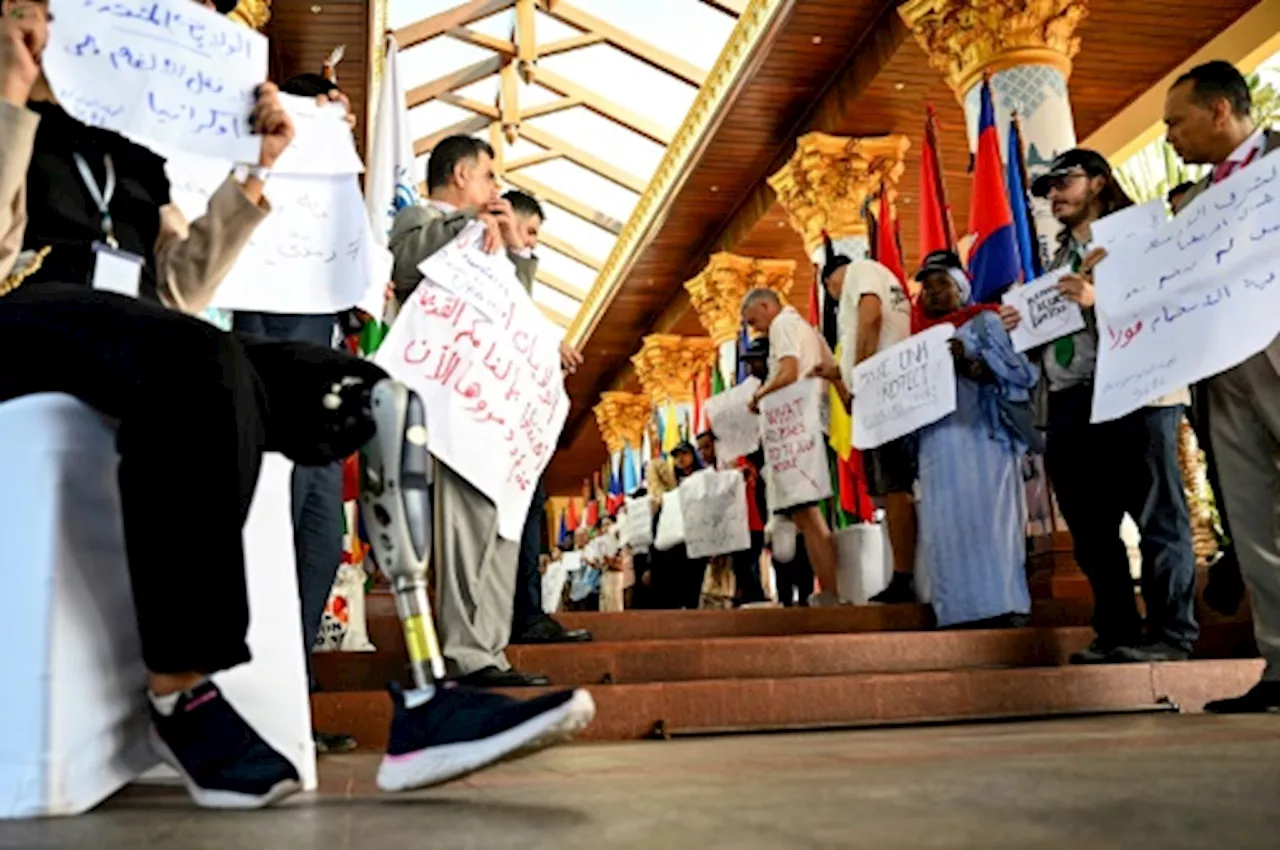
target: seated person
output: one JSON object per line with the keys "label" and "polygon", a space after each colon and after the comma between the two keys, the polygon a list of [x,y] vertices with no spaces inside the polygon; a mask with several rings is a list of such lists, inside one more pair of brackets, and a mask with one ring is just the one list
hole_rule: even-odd
{"label": "seated person", "polygon": [[[211,198],[206,215],[188,225],[172,205],[162,158],[114,132],[85,126],[60,108],[41,72],[41,59],[48,37],[48,8],[44,0],[0,0],[0,348],[7,366],[0,371],[0,402],[36,393],[67,393],[118,422],[119,482],[125,542],[157,751],[180,773],[197,804],[222,808],[263,806],[299,788],[294,766],[259,736],[208,677],[251,660],[246,638],[249,622],[242,534],[264,451],[279,451],[303,466],[329,463],[364,447],[376,555],[382,569],[413,593],[401,602],[419,607],[404,628],[416,637],[432,629],[424,587],[430,507],[422,496],[425,464],[415,436],[424,420],[420,401],[374,365],[319,346],[236,337],[190,316],[203,308],[270,207],[264,195],[266,174],[292,140],[294,129],[271,84],[261,86],[249,122],[262,139],[260,160],[223,184]],[[589,695],[565,692],[522,703],[496,695],[466,693],[442,681],[440,660],[430,653],[414,660],[415,689],[395,692],[389,753],[379,773],[379,785],[392,791],[437,783],[551,742],[584,724],[591,714]],[[137,258],[137,298],[93,288],[101,241]]]}

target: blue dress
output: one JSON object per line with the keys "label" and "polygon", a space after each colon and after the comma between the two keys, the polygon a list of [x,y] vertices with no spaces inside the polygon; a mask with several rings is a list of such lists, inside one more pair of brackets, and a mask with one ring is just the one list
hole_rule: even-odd
{"label": "blue dress", "polygon": [[1037,369],[1022,355],[1015,353],[1006,333],[995,315],[984,311],[956,331],[969,357],[982,360],[996,376],[993,384],[957,377],[957,411],[919,431],[920,550],[932,584],[932,603],[940,628],[1004,615],[1030,613],[1030,600],[1025,571],[1027,505],[1020,464],[1027,447],[1000,422],[998,398],[1025,402],[1036,381]]}

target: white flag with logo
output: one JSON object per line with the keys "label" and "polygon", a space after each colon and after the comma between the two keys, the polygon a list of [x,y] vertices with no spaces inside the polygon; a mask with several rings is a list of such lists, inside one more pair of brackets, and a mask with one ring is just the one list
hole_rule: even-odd
{"label": "white flag with logo", "polygon": [[415,159],[408,119],[405,92],[398,69],[398,46],[394,37],[387,35],[385,68],[375,120],[372,144],[369,152],[366,189],[366,203],[377,243],[386,247],[395,215],[399,210],[417,203],[419,178],[415,171]]}

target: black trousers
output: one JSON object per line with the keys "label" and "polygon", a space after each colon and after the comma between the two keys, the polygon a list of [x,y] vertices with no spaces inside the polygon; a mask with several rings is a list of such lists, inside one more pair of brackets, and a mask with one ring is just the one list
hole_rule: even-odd
{"label": "black trousers", "polygon": [[67,393],[118,421],[119,481],[127,556],[145,663],[154,673],[216,672],[247,661],[248,609],[242,534],[264,451],[277,451],[304,465],[326,465],[355,451],[374,434],[373,423],[347,406],[328,412],[321,402],[333,384],[350,375],[373,383],[386,375],[375,365],[323,347],[242,338],[161,306],[75,286],[31,283],[0,299],[0,346],[6,365],[0,369],[0,401],[42,392]]}
{"label": "black trousers", "polygon": [[542,607],[542,578],[539,568],[542,526],[545,521],[545,509],[546,495],[543,483],[539,479],[525,523],[518,556],[512,631],[512,635],[520,635],[538,621],[544,614]]}
{"label": "black trousers", "polygon": [[1133,519],[1141,532],[1142,571],[1141,588],[1147,611],[1145,637],[1189,649],[1199,633],[1194,614],[1195,562],[1188,509],[1177,459],[1177,431],[1184,414],[1183,407],[1143,408],[1112,422],[1089,424],[1092,388],[1086,386],[1050,393],[1045,466],[1073,538],[1075,558],[1089,580],[1095,599],[1093,626],[1101,642],[1114,645],[1132,645],[1144,638],[1143,621],[1136,604],[1127,551],[1119,536],[1119,526],[1126,511]]}
{"label": "black trousers", "polygon": [[[294,466],[291,484],[295,559],[302,615],[301,627],[304,652],[310,671],[311,655],[342,558],[344,521],[342,495],[342,462],[316,466]],[[334,315],[273,314],[237,311],[234,315],[234,331],[241,336],[281,342],[300,342],[324,348],[332,348],[337,319]]]}
{"label": "black trousers", "polygon": [[766,599],[760,576],[759,559],[764,547],[764,531],[754,531],[749,533],[751,538],[751,549],[733,554],[733,567],[737,592],[735,602],[739,605],[762,602]]}

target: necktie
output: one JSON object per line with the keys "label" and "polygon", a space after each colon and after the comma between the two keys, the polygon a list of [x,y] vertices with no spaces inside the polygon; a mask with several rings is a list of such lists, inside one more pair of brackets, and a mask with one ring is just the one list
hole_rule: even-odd
{"label": "necktie", "polygon": [[[1074,337],[1070,335],[1054,341],[1054,358],[1060,367],[1068,369],[1075,355]],[[1074,247],[1071,254],[1070,267],[1072,272],[1078,272],[1081,265],[1082,259],[1079,249]]]}

